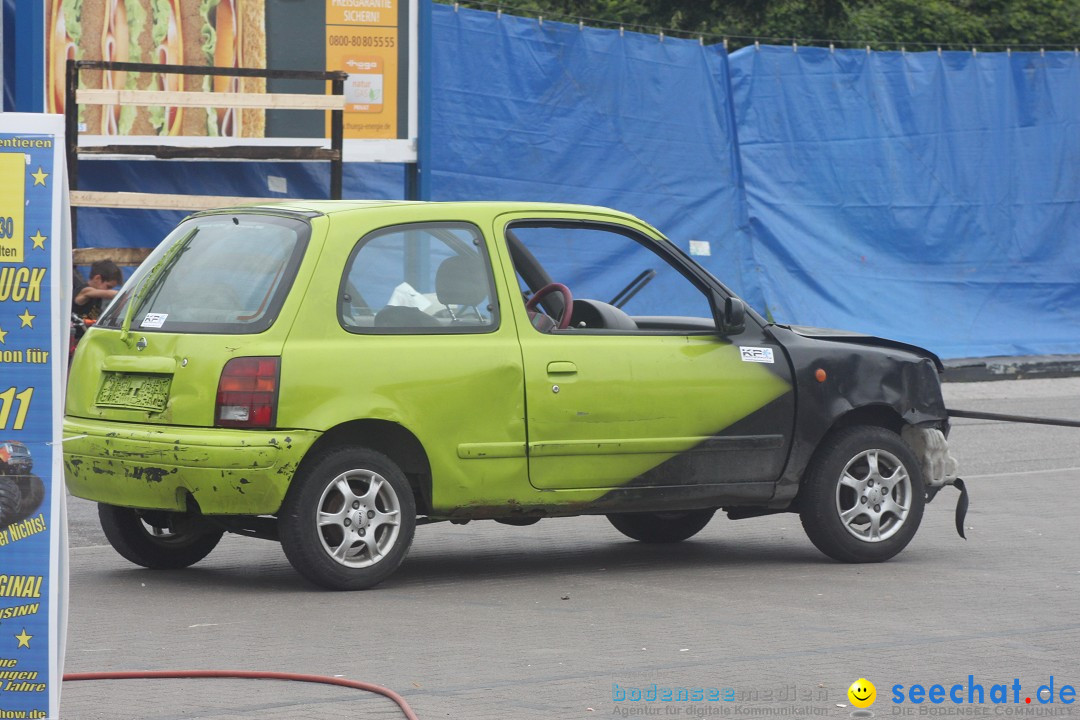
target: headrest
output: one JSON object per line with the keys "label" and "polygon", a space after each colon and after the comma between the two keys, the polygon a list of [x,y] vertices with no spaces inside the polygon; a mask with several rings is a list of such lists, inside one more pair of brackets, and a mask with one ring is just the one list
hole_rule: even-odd
{"label": "headrest", "polygon": [[477,258],[459,255],[448,258],[441,263],[436,273],[435,286],[438,301],[445,305],[477,306],[488,296],[489,288],[482,271],[482,266]]}

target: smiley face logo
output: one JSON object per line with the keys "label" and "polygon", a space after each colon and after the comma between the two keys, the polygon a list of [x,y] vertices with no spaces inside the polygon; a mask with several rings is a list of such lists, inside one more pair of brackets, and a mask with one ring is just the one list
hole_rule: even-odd
{"label": "smiley face logo", "polygon": [[855,707],[862,708],[867,708],[875,702],[876,698],[876,688],[872,683],[864,678],[860,678],[851,685],[848,690],[848,697],[850,701]]}

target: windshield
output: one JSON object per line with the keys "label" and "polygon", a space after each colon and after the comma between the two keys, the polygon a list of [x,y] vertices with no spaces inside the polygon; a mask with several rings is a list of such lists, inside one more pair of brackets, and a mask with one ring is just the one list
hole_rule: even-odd
{"label": "windshield", "polygon": [[140,266],[99,320],[98,326],[117,328],[122,326],[129,302],[135,297],[136,306],[132,314],[131,329],[141,331],[242,334],[262,332],[274,322],[296,273],[310,234],[310,225],[298,219],[256,214],[221,214],[194,218],[181,223]]}

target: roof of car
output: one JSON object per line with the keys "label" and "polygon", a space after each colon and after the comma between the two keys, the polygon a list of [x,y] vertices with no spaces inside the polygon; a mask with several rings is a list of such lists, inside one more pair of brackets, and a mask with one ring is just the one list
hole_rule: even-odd
{"label": "roof of car", "polygon": [[[387,208],[399,208],[410,205],[427,208],[486,210],[493,213],[538,211],[551,212],[589,212],[616,215],[630,219],[632,215],[606,207],[564,203],[502,201],[471,201],[433,202],[402,200],[373,200],[350,199],[346,200],[285,200],[245,206],[249,208],[261,208],[327,215],[358,211]],[[224,208],[209,212],[220,212]]]}

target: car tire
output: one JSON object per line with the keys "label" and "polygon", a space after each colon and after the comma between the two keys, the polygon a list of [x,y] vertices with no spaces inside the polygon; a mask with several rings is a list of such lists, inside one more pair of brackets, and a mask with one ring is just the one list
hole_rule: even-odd
{"label": "car tire", "polygon": [[98,507],[99,521],[106,537],[114,549],[123,557],[134,564],[151,569],[181,569],[194,564],[205,558],[218,544],[225,531],[209,525],[200,517],[187,514],[160,512],[147,512],[99,503]]}
{"label": "car tire", "polygon": [[922,519],[925,502],[925,491],[920,466],[912,450],[897,434],[880,427],[856,426],[837,431],[822,442],[804,477],[798,503],[801,521],[807,536],[820,551],[838,561],[852,563],[870,563],[888,560],[905,548],[914,536]]}
{"label": "car tire", "polygon": [[416,525],[416,507],[412,488],[400,468],[384,454],[365,448],[336,446],[305,462],[304,467],[294,480],[279,517],[279,529],[282,546],[289,561],[298,572],[313,583],[331,590],[359,590],[373,587],[388,578],[404,560],[413,539]]}
{"label": "car tire", "polygon": [[22,501],[22,493],[17,483],[14,479],[5,477],[0,477],[0,528],[6,527],[16,521]]}
{"label": "car tire", "polygon": [[628,537],[646,543],[674,543],[683,541],[695,535],[705,527],[714,515],[716,509],[702,509],[681,512],[631,513],[609,514],[607,518],[615,528]]}

